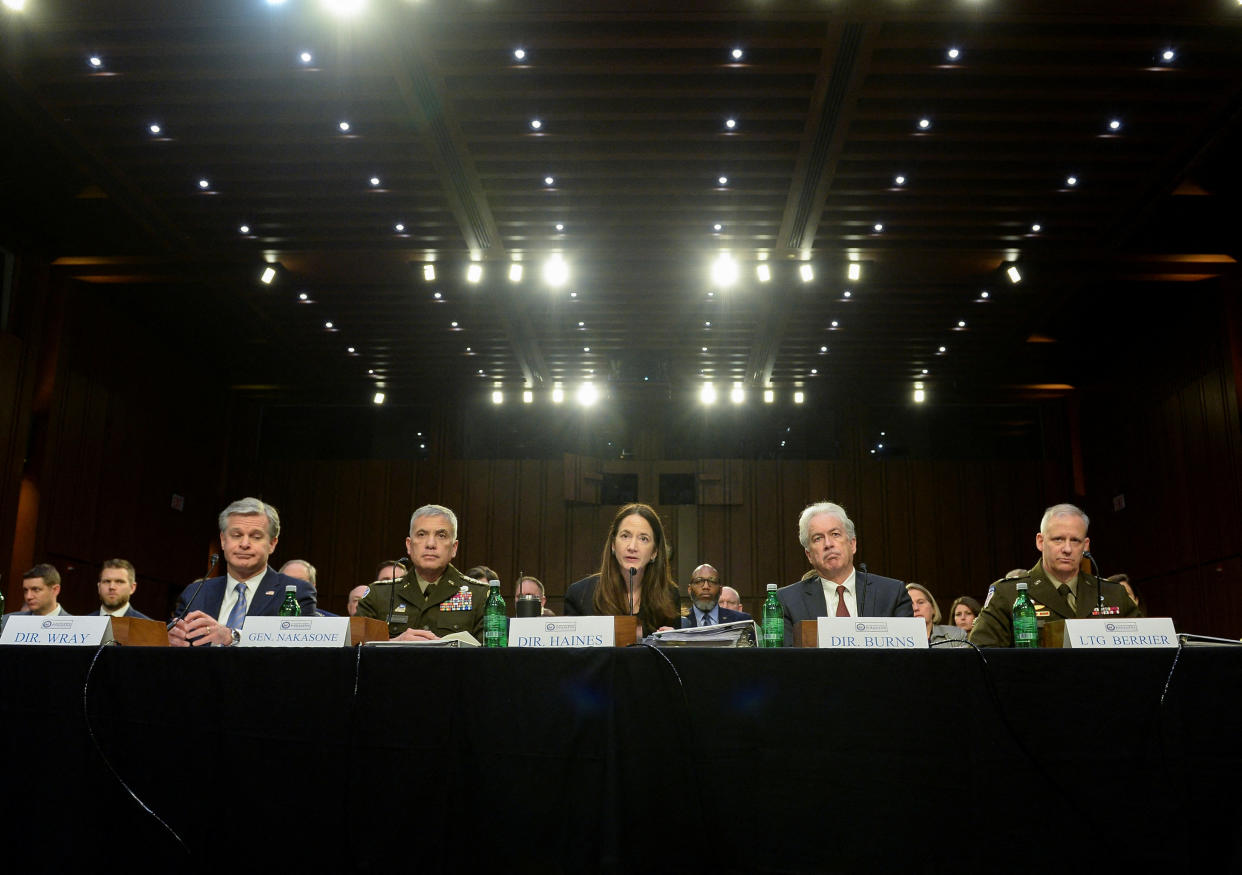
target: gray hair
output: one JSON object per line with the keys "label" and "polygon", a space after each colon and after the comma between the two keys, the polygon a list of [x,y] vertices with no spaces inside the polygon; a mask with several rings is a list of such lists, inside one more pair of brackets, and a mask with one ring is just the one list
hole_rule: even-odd
{"label": "gray hair", "polygon": [[228,518],[233,515],[257,515],[261,514],[267,516],[269,536],[274,540],[280,535],[280,520],[278,511],[275,507],[256,498],[247,497],[230,503],[221,513],[218,518],[219,531],[223,533],[228,527]]}
{"label": "gray hair", "polygon": [[1083,511],[1076,506],[1068,503],[1062,503],[1050,507],[1046,509],[1041,520],[1040,527],[1040,533],[1046,535],[1048,530],[1048,526],[1053,518],[1063,516],[1078,516],[1083,520],[1084,528],[1089,527],[1089,518]]}
{"label": "gray hair", "polygon": [[414,524],[417,519],[429,516],[443,516],[449,520],[451,529],[451,540],[456,541],[458,524],[457,518],[453,511],[441,505],[429,504],[421,507],[414,511],[410,519],[409,533],[411,537],[414,530]]}
{"label": "gray hair", "polygon": [[312,588],[316,587],[317,581],[317,572],[315,567],[310,563],[303,559],[290,559],[280,568],[280,573],[284,574],[286,569],[295,564],[299,564],[305,567]]}
{"label": "gray hair", "polygon": [[932,625],[937,625],[941,623],[942,617],[941,611],[935,598],[928,588],[921,584],[915,582],[911,582],[904,585],[907,591],[917,589],[925,595],[933,607]]}
{"label": "gray hair", "polygon": [[818,515],[829,514],[836,516],[841,520],[848,538],[852,540],[856,538],[856,530],[853,521],[848,517],[844,508],[836,503],[823,501],[807,506],[801,513],[798,524],[799,540],[804,549],[809,548],[809,527],[811,519]]}
{"label": "gray hair", "polygon": [[539,590],[539,594],[542,598],[546,596],[544,584],[537,578],[531,575],[521,575],[518,579],[515,589],[515,596],[521,589],[524,582],[529,581],[535,584]]}

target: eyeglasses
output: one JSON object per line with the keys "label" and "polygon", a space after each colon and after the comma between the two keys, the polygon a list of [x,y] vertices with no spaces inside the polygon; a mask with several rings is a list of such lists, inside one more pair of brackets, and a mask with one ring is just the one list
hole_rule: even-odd
{"label": "eyeglasses", "polygon": [[718,584],[718,580],[713,578],[697,577],[692,579],[691,583],[694,584],[710,583],[714,584]]}

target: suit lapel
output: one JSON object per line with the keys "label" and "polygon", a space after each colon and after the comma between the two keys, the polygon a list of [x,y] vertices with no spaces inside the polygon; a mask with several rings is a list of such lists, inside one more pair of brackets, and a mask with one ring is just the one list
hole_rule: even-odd
{"label": "suit lapel", "polygon": [[1058,619],[1075,619],[1075,613],[1050,580],[1041,575],[1032,581],[1030,593],[1032,600],[1043,605],[1053,615],[1043,619],[1049,620]]}
{"label": "suit lapel", "polygon": [[264,575],[255,582],[256,587],[254,596],[246,615],[264,616],[277,614],[279,606],[284,596],[283,590],[279,586],[279,575],[268,568]]}
{"label": "suit lapel", "polygon": [[804,605],[806,609],[806,618],[811,619],[827,615],[827,606],[821,579],[817,576],[804,582],[803,595]]}

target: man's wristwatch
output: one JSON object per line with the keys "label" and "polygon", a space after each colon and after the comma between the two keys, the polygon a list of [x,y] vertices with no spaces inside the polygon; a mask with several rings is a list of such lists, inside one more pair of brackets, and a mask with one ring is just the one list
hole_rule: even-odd
{"label": "man's wristwatch", "polygon": [[240,642],[240,633],[238,630],[230,628],[231,637],[231,641],[229,642],[229,646],[236,645]]}

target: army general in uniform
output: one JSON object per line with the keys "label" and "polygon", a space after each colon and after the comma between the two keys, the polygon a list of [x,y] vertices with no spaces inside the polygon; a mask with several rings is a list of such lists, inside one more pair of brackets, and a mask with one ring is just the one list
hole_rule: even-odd
{"label": "army general in uniform", "polygon": [[458,548],[456,515],[448,508],[437,505],[425,505],[412,514],[406,545],[413,570],[395,581],[374,583],[357,605],[357,616],[388,620],[389,634],[393,640],[433,640],[455,632],[469,632],[481,643],[483,639],[485,608],[488,588],[465,576],[450,564]]}
{"label": "army general in uniform", "polygon": [[982,610],[968,639],[977,646],[1013,646],[1012,606],[1017,594],[1017,583],[1024,581],[1028,583],[1028,594],[1035,606],[1038,627],[1057,620],[1092,618],[1102,588],[1105,609],[1111,609],[1107,616],[1126,618],[1142,615],[1121,584],[1102,581],[1080,569],[1081,560],[1089,545],[1087,530],[1089,520],[1085,513],[1072,504],[1060,504],[1046,509],[1036,539],[1036,547],[1041,553],[1041,560],[1024,576],[1004,579],[992,584]]}

